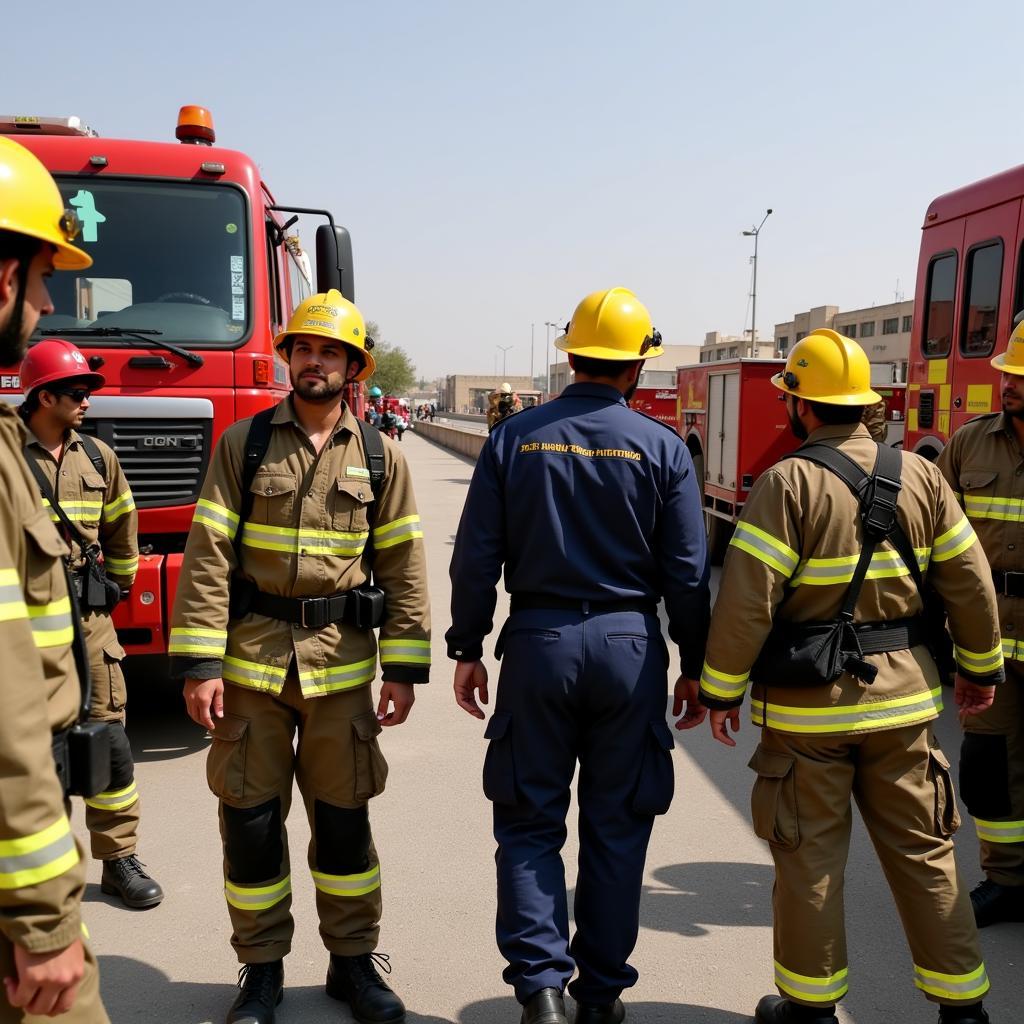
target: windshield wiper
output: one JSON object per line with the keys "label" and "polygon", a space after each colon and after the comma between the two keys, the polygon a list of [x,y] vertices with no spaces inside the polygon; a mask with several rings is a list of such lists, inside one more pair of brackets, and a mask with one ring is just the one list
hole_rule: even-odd
{"label": "windshield wiper", "polygon": [[181,357],[194,366],[204,366],[204,358],[197,353],[160,339],[161,331],[154,329],[128,329],[110,326],[94,326],[83,328],[51,329],[37,329],[35,333],[50,336],[77,337],[108,337],[139,341],[159,347]]}

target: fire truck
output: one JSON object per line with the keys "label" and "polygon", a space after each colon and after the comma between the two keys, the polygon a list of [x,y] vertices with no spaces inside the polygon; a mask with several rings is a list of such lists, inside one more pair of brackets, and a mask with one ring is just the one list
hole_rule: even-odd
{"label": "fire truck", "polygon": [[1024,165],[937,197],[928,208],[923,224],[916,293],[920,301],[912,329],[908,376],[907,449],[935,459],[953,431],[974,416],[999,409],[998,376],[988,360],[1005,349],[1017,315],[1024,306]]}
{"label": "fire truck", "polygon": [[[751,488],[762,473],[800,443],[790,429],[782,392],[771,384],[771,377],[785,368],[785,360],[744,358],[682,366],[677,369],[677,429],[689,449],[700,485],[712,562],[719,565]],[[897,445],[902,442],[905,386],[900,384],[871,385],[886,403],[887,443]]]}
{"label": "fire truck", "polygon": [[657,420],[676,426],[678,422],[677,405],[677,379],[675,370],[642,370],[638,382],[638,386],[628,405],[633,408]]}
{"label": "fire truck", "polygon": [[[94,258],[89,270],[54,274],[48,284],[56,312],[41,319],[34,341],[49,337],[67,338],[83,349],[90,367],[106,376],[106,386],[93,398],[83,429],[103,439],[115,451],[127,475],[139,512],[140,566],[130,597],[115,609],[114,621],[124,647],[133,654],[163,654],[186,537],[213,447],[226,427],[282,399],[290,388],[286,366],[276,357],[271,343],[297,303],[315,290],[310,261],[292,228],[301,214],[325,220],[316,230],[316,292],[334,288],[354,300],[351,239],[328,211],[279,205],[250,156],[217,146],[212,118],[204,107],[181,107],[173,143],[101,138],[77,118],[0,117],[0,131],[30,149],[52,173],[70,210],[76,211],[82,230],[76,242]],[[21,401],[16,367],[0,370],[0,399]],[[360,385],[347,394],[357,416],[363,415]]]}

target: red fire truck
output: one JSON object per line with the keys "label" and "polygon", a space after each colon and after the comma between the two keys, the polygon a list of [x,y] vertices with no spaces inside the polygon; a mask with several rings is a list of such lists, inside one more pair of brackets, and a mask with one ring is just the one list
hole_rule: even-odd
{"label": "red fire truck", "polygon": [[[0,117],[0,131],[29,148],[53,174],[69,207],[76,211],[83,230],[76,243],[94,258],[88,271],[56,273],[48,283],[56,311],[41,320],[35,339],[58,336],[75,342],[108,383],[93,399],[84,427],[111,445],[125,470],[139,511],[140,568],[130,598],[116,609],[114,617],[122,643],[132,654],[164,653],[169,619],[187,533],[213,447],[226,426],[280,400],[290,388],[285,365],[273,355],[272,341],[297,303],[314,291],[309,259],[290,230],[301,213],[326,219],[316,232],[316,292],[335,287],[351,300],[354,296],[350,237],[327,211],[277,205],[255,162],[243,153],[216,147],[211,115],[201,107],[182,107],[176,130],[177,144],[100,138],[76,118]],[[20,390],[16,367],[0,370],[0,397],[17,403]],[[348,395],[361,417],[361,387]]]}
{"label": "red fire truck", "polygon": [[953,431],[970,418],[999,408],[998,375],[988,362],[994,354],[1005,350],[1016,315],[1024,306],[1024,165],[943,195],[931,202],[924,220],[917,280],[918,311],[914,317],[908,373],[907,448],[930,458],[935,458]]}
{"label": "red fire truck", "polygon": [[677,392],[675,387],[655,387],[638,387],[629,403],[631,407],[653,418],[674,426],[677,424]]}

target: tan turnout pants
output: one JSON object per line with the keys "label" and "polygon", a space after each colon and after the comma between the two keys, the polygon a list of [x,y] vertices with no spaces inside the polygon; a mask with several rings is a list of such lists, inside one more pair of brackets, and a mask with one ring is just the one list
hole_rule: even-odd
{"label": "tan turnout pants", "polygon": [[765,729],[750,764],[758,775],[751,798],[755,833],[769,842],[777,873],[773,895],[775,979],[782,995],[808,1006],[832,1004],[847,992],[848,962],[844,926],[843,883],[852,822],[851,796],[856,800],[893,895],[912,954],[915,984],[933,1002],[964,1005],[979,1000],[989,988],[969,899],[957,872],[952,837],[960,823],[947,759],[933,738],[929,724],[855,735],[824,737],[794,735]]}
{"label": "tan turnout pants", "polygon": [[233,930],[232,942],[241,963],[272,962],[289,953],[294,926],[290,911],[291,889],[286,821],[291,801],[293,780],[297,780],[311,828],[308,862],[314,881],[321,936],[329,952],[354,956],[375,950],[378,941],[381,900],[380,869],[369,826],[367,800],[383,791],[388,768],[376,740],[380,730],[368,685],[313,699],[304,699],[293,668],[278,697],[228,683],[224,692],[224,717],[217,723],[207,763],[209,788],[220,798],[220,824],[224,848],[225,894]]}

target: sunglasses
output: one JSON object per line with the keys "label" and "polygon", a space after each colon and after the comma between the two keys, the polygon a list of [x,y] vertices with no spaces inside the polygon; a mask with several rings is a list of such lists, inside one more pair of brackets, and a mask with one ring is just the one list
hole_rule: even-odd
{"label": "sunglasses", "polygon": [[54,395],[70,398],[74,403],[79,404],[91,396],[91,390],[87,388],[82,387],[80,388],[72,388],[53,391]]}

